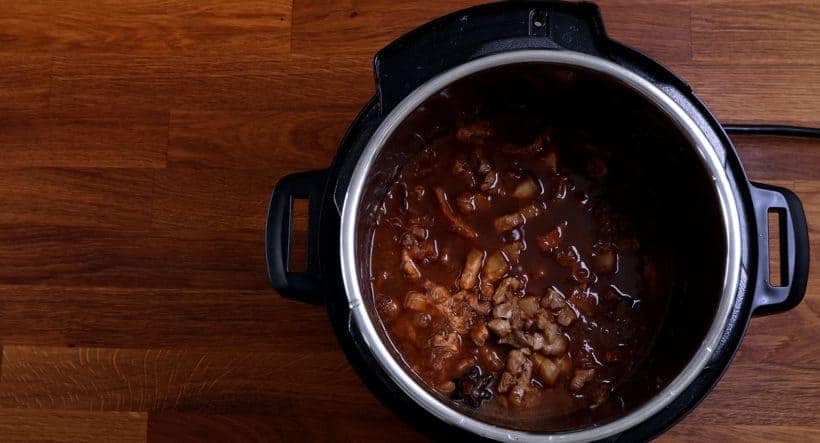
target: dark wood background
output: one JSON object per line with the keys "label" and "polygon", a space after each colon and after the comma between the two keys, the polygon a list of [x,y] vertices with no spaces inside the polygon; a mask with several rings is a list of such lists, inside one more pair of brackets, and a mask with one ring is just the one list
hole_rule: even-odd
{"label": "dark wood background", "polygon": [[[339,349],[323,309],[284,300],[269,288],[264,265],[262,232],[270,189],[283,174],[327,166],[348,123],[374,92],[370,63],[373,53],[400,34],[440,15],[468,5],[470,1],[316,0],[93,0],[0,0],[0,405],[0,440],[224,441],[267,440],[363,441],[368,440],[414,441],[422,438],[379,404],[352,371]],[[701,1],[605,0],[601,4],[610,35],[657,58],[688,81],[722,121],[820,125],[820,3],[814,0]],[[695,412],[664,436],[664,440],[820,440],[820,147],[816,141],[777,138],[736,138],[738,149],[752,179],[794,188],[804,202],[811,227],[813,270],[805,302],[789,313],[753,320],[742,348],[720,384]]]}

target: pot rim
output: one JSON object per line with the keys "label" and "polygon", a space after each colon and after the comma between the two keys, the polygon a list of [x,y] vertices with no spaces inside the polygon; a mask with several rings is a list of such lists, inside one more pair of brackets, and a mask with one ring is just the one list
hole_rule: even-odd
{"label": "pot rim", "polygon": [[[668,95],[649,81],[630,70],[603,58],[567,50],[520,50],[486,56],[458,66],[435,77],[420,86],[401,101],[377,128],[358,160],[345,195],[341,218],[340,249],[342,278],[351,313],[351,320],[361,332],[363,340],[377,362],[399,388],[416,403],[444,422],[484,437],[499,440],[574,442],[603,439],[627,430],[648,419],[668,405],[691,384],[708,363],[716,349],[736,299],[740,273],[741,247],[741,230],[735,194],[715,148],[690,116]],[[356,222],[368,173],[379,151],[409,114],[428,98],[455,81],[475,73],[499,66],[520,63],[543,63],[585,68],[614,78],[651,101],[658,109],[669,117],[694,147],[710,175],[719,201],[725,237],[726,253],[721,300],[705,338],[685,367],[662,391],[628,414],[603,425],[552,433],[528,432],[501,427],[465,415],[435,397],[412,378],[379,335],[376,324],[368,313],[357,276],[356,242]]]}

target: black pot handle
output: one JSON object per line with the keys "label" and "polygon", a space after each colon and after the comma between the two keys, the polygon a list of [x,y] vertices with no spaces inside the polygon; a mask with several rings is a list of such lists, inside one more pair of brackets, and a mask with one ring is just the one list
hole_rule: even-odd
{"label": "black pot handle", "polygon": [[[327,170],[318,170],[291,174],[284,177],[275,185],[270,202],[266,227],[266,257],[269,278],[273,287],[284,297],[313,304],[322,304],[320,269],[318,261],[318,226],[323,193],[327,176]],[[292,205],[293,199],[309,199],[308,216],[307,265],[305,272],[293,272],[289,270],[292,234],[291,227]]]}
{"label": "black pot handle", "polygon": [[[789,189],[763,184],[753,183],[752,190],[758,236],[758,271],[753,306],[753,315],[767,315],[786,311],[798,305],[803,299],[807,284],[809,269],[809,249],[808,228],[803,207],[798,197]],[[771,208],[780,212],[780,249],[781,275],[785,278],[783,286],[773,286],[769,280],[769,256],[768,213]]]}
{"label": "black pot handle", "polygon": [[597,55],[602,55],[606,50],[608,41],[598,7],[592,3],[581,2],[573,3],[550,0],[531,0],[502,2],[481,5],[459,11],[440,18],[401,37],[380,51],[373,61],[382,116],[386,115],[405,97],[417,87],[442,72],[476,58],[502,52],[527,49],[565,49]]}

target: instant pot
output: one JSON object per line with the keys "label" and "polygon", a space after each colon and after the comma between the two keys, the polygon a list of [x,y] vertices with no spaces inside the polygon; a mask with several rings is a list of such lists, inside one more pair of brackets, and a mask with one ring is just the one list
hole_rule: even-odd
{"label": "instant pot", "polygon": [[[791,190],[750,182],[723,127],[684,82],[654,60],[607,37],[599,11],[595,4],[527,1],[489,4],[458,11],[417,28],[379,51],[374,60],[377,92],[348,128],[329,169],[287,175],[276,184],[270,203],[266,232],[267,266],[272,285],[284,297],[325,306],[342,347],[359,374],[381,401],[414,426],[432,436],[531,441],[645,440],[661,433],[682,418],[708,394],[732,360],[752,315],[774,314],[794,307],[803,299],[809,271],[808,231],[801,203]],[[560,89],[576,71],[617,92],[613,97],[628,96],[640,101],[653,115],[632,121],[624,130],[649,138],[656,125],[673,128],[684,148],[673,154],[660,149],[648,154],[651,161],[678,171],[668,177],[688,177],[704,191],[695,193],[659,174],[647,176],[674,190],[687,202],[676,207],[703,208],[675,229],[690,227],[703,234],[703,242],[687,242],[678,249],[690,266],[678,273],[665,332],[680,347],[664,346],[663,337],[642,365],[640,386],[624,387],[624,400],[614,414],[592,413],[568,420],[564,426],[532,429],[486,421],[425,387],[406,367],[385,336],[374,310],[369,267],[373,209],[404,162],[420,149],[458,114],[480,102],[484,91],[520,91],[531,86],[530,102],[550,106],[538,85]],[[307,263],[305,272],[289,271],[292,200],[309,199]],[[782,286],[769,283],[768,213],[780,214]],[[629,106],[630,101],[621,101],[602,97],[607,106]],[[705,293],[697,304],[689,294]]]}

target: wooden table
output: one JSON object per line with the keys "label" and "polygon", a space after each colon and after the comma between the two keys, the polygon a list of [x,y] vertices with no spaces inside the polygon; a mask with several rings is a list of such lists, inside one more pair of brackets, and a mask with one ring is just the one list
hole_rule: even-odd
{"label": "wooden table", "polygon": [[[341,354],[323,309],[285,300],[269,288],[264,265],[262,232],[270,189],[285,173],[327,166],[348,123],[374,92],[370,62],[375,51],[406,31],[444,13],[466,6],[470,1],[310,0],[26,1],[0,0],[0,343],[3,349],[0,382],[0,435],[2,440],[224,441],[271,440],[317,441],[417,440],[422,437],[382,407],[364,387]],[[610,35],[653,55],[687,80],[723,122],[781,123],[820,126],[820,4],[814,0],[769,1],[607,0],[601,4]],[[814,270],[805,301],[790,313],[753,320],[735,361],[713,393],[695,412],[664,436],[664,440],[820,440],[820,147],[817,141],[765,138],[736,138],[739,151],[751,178],[793,188],[804,201],[811,227]]]}

